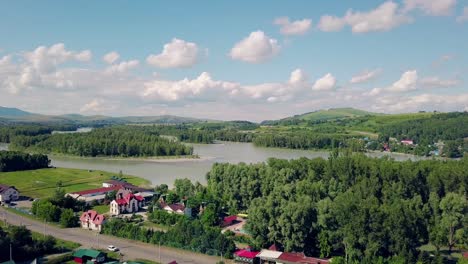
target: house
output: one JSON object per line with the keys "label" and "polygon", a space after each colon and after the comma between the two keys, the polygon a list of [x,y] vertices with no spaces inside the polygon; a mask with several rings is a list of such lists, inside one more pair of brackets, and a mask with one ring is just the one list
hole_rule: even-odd
{"label": "house", "polygon": [[399,141],[404,145],[408,145],[410,146],[414,145],[414,144],[413,140],[407,139]]}
{"label": "house", "polygon": [[81,226],[82,228],[87,229],[101,231],[102,227],[102,226],[106,220],[104,215],[100,214],[93,210],[88,210],[87,212],[83,212],[83,213],[80,218]]}
{"label": "house", "polygon": [[259,263],[259,258],[256,256],[261,252],[256,251],[253,251],[249,246],[248,248],[239,250],[235,252],[234,253],[234,259],[236,263],[242,263],[255,264]]}
{"label": "house", "polygon": [[69,196],[75,199],[80,201],[84,201],[86,204],[90,204],[95,201],[101,202],[105,200],[107,194],[114,191],[118,191],[122,187],[120,186],[114,186],[112,187],[105,187],[94,189],[80,191],[71,193],[67,193],[66,196]]}
{"label": "house", "polygon": [[17,189],[13,186],[11,186],[0,184],[0,202],[7,202],[18,200],[19,196],[19,193]]}
{"label": "house", "polygon": [[327,264],[331,263],[329,259],[322,259],[310,257],[305,256],[304,253],[295,253],[283,252],[278,258],[279,262],[285,264],[294,264],[298,263],[303,264]]}
{"label": "house", "polygon": [[102,183],[102,186],[106,188],[112,187],[116,187],[120,186],[121,188],[119,189],[126,189],[130,190],[134,192],[145,192],[150,191],[152,190],[136,186],[130,183],[124,181],[114,180],[109,180]]}
{"label": "house", "polygon": [[237,222],[237,216],[235,215],[231,215],[233,216],[228,216],[223,218],[223,221],[221,225],[223,227],[229,226],[236,222]]}
{"label": "house", "polygon": [[116,197],[110,204],[110,214],[115,215],[119,215],[123,213],[131,213],[138,212],[144,205],[144,199],[142,196],[136,195],[132,193],[128,193],[124,196]]}
{"label": "house", "polygon": [[279,251],[266,249],[262,249],[258,255],[256,256],[260,259],[260,263],[280,263],[279,258],[283,252]]}
{"label": "house", "polygon": [[72,256],[73,256],[74,262],[79,263],[104,263],[107,257],[106,253],[91,249],[78,249],[78,250],[74,252]]}
{"label": "house", "polygon": [[184,214],[186,209],[184,204],[183,203],[179,203],[171,204],[169,205],[164,202],[161,202],[161,208],[167,212],[169,213]]}

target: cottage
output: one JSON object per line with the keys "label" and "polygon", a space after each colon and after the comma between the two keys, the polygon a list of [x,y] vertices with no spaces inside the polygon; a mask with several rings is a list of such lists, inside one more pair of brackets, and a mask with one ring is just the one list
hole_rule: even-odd
{"label": "cottage", "polygon": [[87,212],[83,212],[83,213],[80,218],[81,226],[82,228],[87,229],[100,231],[102,230],[102,226],[106,220],[104,215],[100,214],[93,210],[88,210]]}
{"label": "cottage", "polygon": [[138,212],[144,205],[144,199],[143,197],[138,195],[134,195],[133,193],[128,193],[122,198],[118,197],[110,203],[110,214],[115,215],[119,215],[123,213],[131,213]]}
{"label": "cottage", "polygon": [[184,214],[186,209],[184,204],[183,203],[179,203],[171,204],[169,205],[163,202],[161,204],[161,208],[169,213]]}
{"label": "cottage", "polygon": [[249,246],[248,248],[239,250],[235,252],[234,253],[234,259],[236,263],[240,263],[255,264],[259,263],[259,258],[256,256],[261,252],[255,251],[253,251]]}
{"label": "cottage", "polygon": [[7,202],[18,200],[19,196],[18,190],[13,186],[11,186],[0,184],[0,202]]}
{"label": "cottage", "polygon": [[91,249],[79,249],[73,253],[74,262],[79,263],[104,263],[107,257],[106,253]]}

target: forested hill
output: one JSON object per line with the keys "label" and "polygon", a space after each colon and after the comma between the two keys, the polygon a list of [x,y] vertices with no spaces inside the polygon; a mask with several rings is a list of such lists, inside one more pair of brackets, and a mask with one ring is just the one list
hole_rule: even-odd
{"label": "forested hill", "polygon": [[368,116],[379,115],[379,114],[357,109],[351,108],[332,108],[330,109],[322,110],[296,115],[278,120],[267,120],[260,123],[263,125],[283,125],[298,124],[305,121],[310,122],[314,122],[327,121],[339,119],[360,117],[364,116]]}

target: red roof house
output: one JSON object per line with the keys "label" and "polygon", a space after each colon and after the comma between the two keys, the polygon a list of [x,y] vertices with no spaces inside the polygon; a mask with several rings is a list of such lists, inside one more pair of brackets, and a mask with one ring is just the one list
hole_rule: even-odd
{"label": "red roof house", "polygon": [[225,227],[231,225],[236,221],[237,221],[237,216],[235,215],[231,215],[233,216],[228,216],[223,218],[222,227]]}
{"label": "red roof house", "polygon": [[298,263],[303,264],[329,264],[331,260],[327,259],[322,259],[310,257],[305,256],[304,253],[294,253],[284,252],[277,258],[279,259],[281,263],[288,264],[294,264]]}
{"label": "red roof house", "polygon": [[259,253],[259,251],[253,251],[250,247],[248,248],[239,250],[235,252],[234,253],[234,259],[236,262],[237,263],[254,263],[256,258]]}
{"label": "red roof house", "polygon": [[122,213],[129,213],[138,212],[140,208],[144,206],[144,199],[142,196],[136,195],[132,193],[128,193],[122,198],[113,200],[110,204],[110,210],[111,214],[116,215],[118,215]]}
{"label": "red roof house", "polygon": [[106,220],[104,215],[100,214],[93,210],[88,210],[87,212],[83,212],[83,213],[80,218],[80,220],[82,228],[86,229],[95,230],[101,231],[103,225],[105,221]]}

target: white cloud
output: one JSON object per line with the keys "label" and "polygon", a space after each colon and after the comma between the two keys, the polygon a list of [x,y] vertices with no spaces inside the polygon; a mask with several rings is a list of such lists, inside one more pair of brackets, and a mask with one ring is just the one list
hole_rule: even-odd
{"label": "white cloud", "polygon": [[392,1],[387,1],[376,8],[367,12],[354,11],[350,8],[343,17],[339,17],[327,15],[322,16],[319,23],[318,28],[323,31],[339,31],[346,25],[350,26],[353,33],[365,33],[375,31],[387,31],[403,24],[410,23],[412,19],[399,11],[398,4]]}
{"label": "white cloud", "polygon": [[198,59],[199,48],[196,43],[189,42],[179,39],[175,38],[169,43],[165,44],[163,50],[160,54],[154,55],[149,55],[147,58],[147,63],[153,66],[161,68],[172,68],[189,67],[197,63]]}
{"label": "white cloud", "polygon": [[407,96],[392,95],[381,97],[377,97],[372,107],[373,110],[388,112],[414,112],[422,110],[429,111],[437,110],[440,111],[449,111],[462,110],[468,106],[468,94],[447,95],[433,94],[417,94],[419,95]]}
{"label": "white cloud", "polygon": [[249,33],[250,35],[234,45],[229,54],[232,59],[252,63],[258,63],[266,61],[270,59],[278,53],[280,49],[276,39],[269,38],[263,31],[257,31]]}
{"label": "white cloud", "polygon": [[323,16],[322,16],[319,22],[318,27],[321,31],[328,32],[333,32],[340,31],[346,24],[345,20],[335,16],[325,15]]}
{"label": "white cloud", "polygon": [[124,61],[117,64],[112,65],[108,67],[107,66],[106,72],[111,74],[116,73],[124,73],[130,70],[135,68],[139,65],[139,61],[137,60],[131,60],[129,61]]}
{"label": "white cloud", "polygon": [[327,73],[326,75],[319,79],[315,81],[314,85],[312,87],[313,90],[320,91],[325,91],[332,90],[336,85],[336,80],[334,76],[330,73]]}
{"label": "white cloud", "polygon": [[292,72],[291,73],[289,81],[289,84],[294,85],[303,85],[307,83],[308,78],[305,72],[301,69],[296,69]]}
{"label": "white cloud", "polygon": [[416,9],[423,11],[426,15],[439,16],[446,16],[451,15],[456,4],[457,0],[404,0],[404,6],[403,11],[406,12]]}
{"label": "white cloud", "polygon": [[80,108],[80,112],[83,113],[95,113],[99,114],[106,111],[112,111],[116,109],[117,107],[115,103],[109,103],[104,100],[100,99],[94,99],[85,104]]}
{"label": "white cloud", "polygon": [[281,25],[280,30],[281,34],[286,35],[304,35],[311,27],[312,23],[311,19],[305,19],[293,21],[291,22],[288,17],[282,17],[275,19],[274,24],[277,25]]}
{"label": "white cloud", "polygon": [[359,83],[363,83],[371,80],[375,78],[381,73],[381,69],[377,69],[370,71],[366,70],[356,75],[351,78],[350,83],[354,84]]}
{"label": "white cloud", "polygon": [[468,6],[465,6],[463,10],[463,13],[459,16],[458,16],[456,20],[457,20],[457,22],[461,23],[467,21],[468,21]]}
{"label": "white cloud", "polygon": [[405,92],[413,90],[415,90],[418,79],[418,75],[416,70],[411,70],[403,73],[400,79],[392,84],[391,86],[386,89],[387,90],[393,92]]}
{"label": "white cloud", "polygon": [[108,64],[112,64],[117,61],[120,57],[119,53],[118,53],[114,51],[110,52],[104,55],[102,59],[104,59],[102,60]]}
{"label": "white cloud", "polygon": [[419,83],[420,84],[424,87],[427,88],[437,88],[450,87],[457,86],[459,83],[460,85],[460,80],[453,79],[449,79],[445,80],[439,78],[439,77],[434,76],[432,77],[426,77],[420,80]]}
{"label": "white cloud", "polygon": [[144,83],[144,90],[141,96],[147,99],[151,99],[159,101],[175,101],[187,98],[200,96],[210,89],[210,94],[207,96],[214,96],[217,92],[216,90],[220,91],[233,90],[239,85],[234,83],[213,80],[210,74],[206,72],[204,72],[195,79],[190,80],[186,78],[179,81],[155,80]]}

